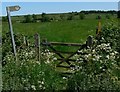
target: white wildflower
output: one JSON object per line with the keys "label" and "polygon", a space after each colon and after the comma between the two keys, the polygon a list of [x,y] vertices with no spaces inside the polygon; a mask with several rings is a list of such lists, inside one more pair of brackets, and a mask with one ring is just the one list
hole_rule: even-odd
{"label": "white wildflower", "polygon": [[79,66],[75,66],[75,68],[77,71],[80,67]]}
{"label": "white wildflower", "polygon": [[99,55],[97,57],[96,55],[96,60],[99,60],[101,58],[99,57],[103,57]]}
{"label": "white wildflower", "polygon": [[103,36],[101,39],[104,40]]}
{"label": "white wildflower", "polygon": [[113,61],[111,64],[114,65]]}
{"label": "white wildflower", "polygon": [[102,69],[102,67],[99,68]]}
{"label": "white wildflower", "polygon": [[114,56],[115,54],[114,53],[110,53],[110,55]]}
{"label": "white wildflower", "polygon": [[56,61],[58,59],[55,57],[52,59]]}
{"label": "white wildflower", "polygon": [[100,63],[103,63],[102,59],[101,61],[100,59]]}
{"label": "white wildflower", "polygon": [[92,54],[88,54],[88,57],[92,56],[90,55]]}
{"label": "white wildflower", "polygon": [[79,69],[82,69],[82,66],[80,66]]}
{"label": "white wildflower", "polygon": [[6,58],[9,60],[7,61],[10,61],[10,57]]}
{"label": "white wildflower", "polygon": [[82,51],[78,50],[78,53],[82,53]]}
{"label": "white wildflower", "polygon": [[36,90],[35,86],[33,85],[30,87],[34,90]]}
{"label": "white wildflower", "polygon": [[45,53],[41,52],[41,56],[42,55]]}
{"label": "white wildflower", "polygon": [[35,62],[39,65],[40,65],[40,62],[38,61]]}
{"label": "white wildflower", "polygon": [[27,58],[28,54],[28,53],[26,53],[25,55]]}
{"label": "white wildflower", "polygon": [[49,57],[46,62],[47,63],[45,64],[50,63]]}
{"label": "white wildflower", "polygon": [[115,59],[115,56],[110,56],[110,59],[113,60]]}
{"label": "white wildflower", "polygon": [[62,78],[65,80],[68,78],[64,77]]}
{"label": "white wildflower", "polygon": [[45,89],[45,87],[42,88]]}
{"label": "white wildflower", "polygon": [[108,55],[105,57],[108,59],[111,57]]}
{"label": "white wildflower", "polygon": [[105,71],[105,69],[101,69],[104,71]]}
{"label": "white wildflower", "polygon": [[118,54],[118,52],[116,51],[113,52],[116,54]]}
{"label": "white wildflower", "polygon": [[110,46],[110,43],[107,43],[107,46]]}
{"label": "white wildflower", "polygon": [[48,52],[48,56],[49,55],[52,53]]}
{"label": "white wildflower", "polygon": [[76,62],[80,60],[78,59],[77,57]]}
{"label": "white wildflower", "polygon": [[42,85],[40,83],[39,87],[42,88]]}
{"label": "white wildflower", "polygon": [[43,80],[41,83],[42,84],[44,84]]}
{"label": "white wildflower", "polygon": [[41,81],[38,81],[38,83],[41,83]]}
{"label": "white wildflower", "polygon": [[92,52],[95,53],[95,49],[93,49]]}
{"label": "white wildflower", "polygon": [[88,55],[84,55],[84,56],[87,60],[88,56]]}
{"label": "white wildflower", "polygon": [[91,60],[96,61],[96,59],[94,58]]}

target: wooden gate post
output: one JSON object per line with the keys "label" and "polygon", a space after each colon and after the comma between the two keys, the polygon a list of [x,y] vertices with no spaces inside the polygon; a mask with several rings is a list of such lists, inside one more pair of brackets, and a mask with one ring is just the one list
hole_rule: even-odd
{"label": "wooden gate post", "polygon": [[29,46],[27,39],[27,37],[25,36],[23,36],[23,42],[25,46]]}
{"label": "wooden gate post", "polygon": [[93,44],[93,38],[94,37],[90,36],[88,38],[87,37],[86,46],[91,48]]}
{"label": "wooden gate post", "polygon": [[26,47],[26,38],[27,37],[23,36],[23,42]]}
{"label": "wooden gate post", "polygon": [[37,32],[34,36],[35,40],[35,46],[36,52],[37,60],[40,61],[40,38],[38,33]]}

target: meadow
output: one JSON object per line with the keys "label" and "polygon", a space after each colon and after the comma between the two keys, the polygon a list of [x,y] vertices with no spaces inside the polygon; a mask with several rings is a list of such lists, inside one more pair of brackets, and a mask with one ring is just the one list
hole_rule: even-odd
{"label": "meadow", "polygon": [[[95,18],[99,15],[101,15],[101,19],[100,21],[102,25],[102,26],[113,20],[115,21],[117,20],[116,15],[116,14],[113,15],[109,14],[110,18],[111,19],[107,19],[106,16],[106,14],[96,14],[92,13],[94,14],[86,14],[84,19],[80,20],[78,15],[75,15],[73,19],[71,20],[59,20],[59,14],[52,14],[47,16],[57,17],[55,19],[59,21],[46,22],[26,23],[19,23],[14,21],[17,20],[24,20],[24,17],[22,16],[19,17],[15,16],[12,17],[13,26],[13,30],[15,34],[23,34],[24,36],[28,36],[32,38],[31,40],[34,41],[33,37],[35,33],[38,33],[40,36],[41,42],[43,38],[44,39],[47,39],[47,41],[60,42],[76,43],[80,43],[82,44],[87,41],[86,40],[89,35],[95,36],[96,34],[96,30],[98,26],[99,20]],[[3,22],[2,31],[4,35],[4,32],[9,32],[8,22]],[[67,50],[65,51],[72,50],[70,51],[75,50],[78,48],[62,47],[59,46],[55,48],[58,48],[60,50]],[[68,16],[67,13],[66,16]],[[39,14],[38,18],[40,16]]]}
{"label": "meadow", "polygon": [[[110,15],[110,19],[107,19],[105,16],[105,14],[89,14],[87,15],[86,15],[85,19],[81,20],[79,19],[67,20],[59,21],[47,22],[31,23],[18,23],[14,22],[15,18],[17,21],[20,17],[17,18],[13,17],[12,16],[13,25],[13,29],[15,34],[17,33],[22,34],[26,36],[29,35],[27,36],[32,36],[36,33],[39,33],[42,40],[42,38],[47,38],[48,41],[52,41],[65,42],[70,42],[83,43],[89,35],[91,35],[95,36],[96,32],[96,27],[97,29],[99,20],[95,18],[97,17],[95,16],[101,15],[102,19],[101,17],[101,24],[104,25],[113,20],[117,20],[116,15]],[[9,32],[9,30],[8,23],[4,22],[3,22],[2,30],[3,34],[5,32]],[[23,17],[22,18],[23,20]]]}

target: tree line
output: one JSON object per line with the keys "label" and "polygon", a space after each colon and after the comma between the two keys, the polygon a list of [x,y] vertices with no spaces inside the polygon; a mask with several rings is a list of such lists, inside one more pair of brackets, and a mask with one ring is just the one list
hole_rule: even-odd
{"label": "tree line", "polygon": [[[42,22],[58,21],[61,20],[74,20],[77,15],[78,18],[76,19],[81,19],[81,20],[85,19],[86,15],[89,14],[96,14],[101,13],[102,14],[103,13],[107,15],[105,17],[108,19],[110,19],[110,15],[108,14],[114,15],[112,14],[117,14],[117,18],[120,18],[120,11],[113,11],[115,10],[107,11],[103,11],[97,10],[99,11],[93,10],[89,11],[83,11],[79,12],[75,11],[77,12],[71,12],[67,13],[57,14],[60,15],[56,18],[55,16],[49,16],[48,14],[44,13],[43,13],[40,15],[33,14],[31,15],[24,15],[24,19],[20,22],[27,23]],[[2,16],[2,21],[7,21],[7,17],[5,15],[3,18]],[[97,14],[96,19],[101,19],[102,18],[99,14],[98,16]],[[19,15],[18,17],[20,17]]]}

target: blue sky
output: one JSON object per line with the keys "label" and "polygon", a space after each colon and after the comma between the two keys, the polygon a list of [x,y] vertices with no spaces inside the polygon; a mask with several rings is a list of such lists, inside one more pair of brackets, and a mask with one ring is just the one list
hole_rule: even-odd
{"label": "blue sky", "polygon": [[70,12],[74,11],[89,10],[118,10],[118,3],[116,2],[2,2],[2,15],[6,15],[6,6],[11,6],[18,5],[22,8],[18,11],[14,12],[12,12],[12,15],[18,15],[33,14],[39,14],[43,12],[48,13],[55,13]]}

